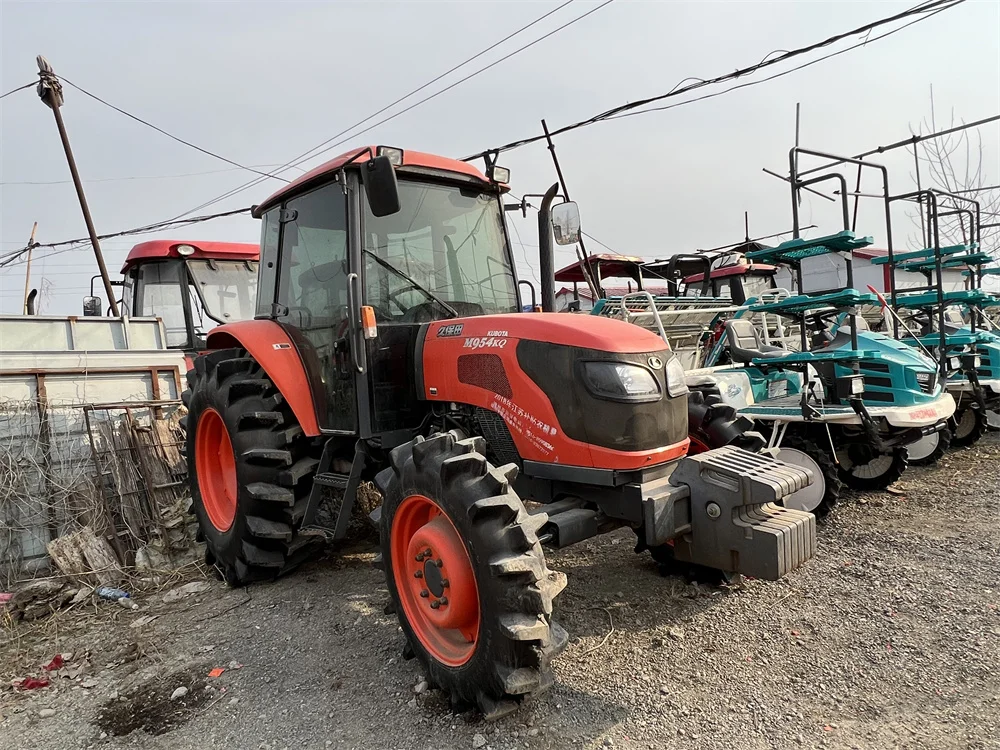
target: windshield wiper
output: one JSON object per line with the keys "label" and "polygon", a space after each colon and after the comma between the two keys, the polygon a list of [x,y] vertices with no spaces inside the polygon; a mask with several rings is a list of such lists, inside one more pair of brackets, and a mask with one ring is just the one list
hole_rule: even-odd
{"label": "windshield wiper", "polygon": [[368,249],[364,249],[363,252],[369,255],[380,265],[411,284],[416,289],[423,293],[431,300],[437,303],[455,318],[461,317],[457,311],[433,292],[427,289],[421,285],[410,276],[387,261],[374,253]]}

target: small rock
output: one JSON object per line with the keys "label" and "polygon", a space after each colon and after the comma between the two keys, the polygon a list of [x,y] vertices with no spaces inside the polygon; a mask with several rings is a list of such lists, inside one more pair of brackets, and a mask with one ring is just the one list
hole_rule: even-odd
{"label": "small rock", "polygon": [[89,689],[94,687],[98,684],[96,680],[92,678],[88,678],[84,680],[80,683],[82,688]]}
{"label": "small rock", "polygon": [[56,712],[55,710],[46,708],[39,711],[39,717],[44,719],[45,718],[49,718],[55,716]]}
{"label": "small rock", "polygon": [[174,701],[187,695],[188,691],[187,687],[182,686],[175,689],[171,695],[169,700]]}
{"label": "small rock", "polygon": [[417,706],[417,700],[414,696],[414,698],[410,699],[407,704],[409,708],[416,708]]}
{"label": "small rock", "polygon": [[539,733],[539,729],[533,727],[529,729],[527,733],[529,737],[537,737]]}
{"label": "small rock", "polygon": [[237,705],[239,702],[239,698],[235,697],[229,700],[229,705]]}
{"label": "small rock", "polygon": [[476,733],[472,739],[472,747],[477,750],[484,747],[487,743],[486,738],[481,734]]}
{"label": "small rock", "polygon": [[416,684],[413,689],[416,694],[422,694],[427,691],[428,687],[428,683],[424,680],[422,680]]}
{"label": "small rock", "polygon": [[660,693],[663,695],[668,695],[670,691],[668,686],[666,685],[661,685],[659,689]]}
{"label": "small rock", "polygon": [[613,738],[609,736],[604,738],[603,744],[605,747],[609,747],[613,746],[614,742],[613,743]]}
{"label": "small rock", "polygon": [[99,739],[103,740],[104,739],[108,738],[106,737],[108,736],[106,732],[102,732],[99,736]]}
{"label": "small rock", "polygon": [[675,640],[683,640],[685,635],[684,630],[678,627],[671,627],[668,631],[668,635]]}

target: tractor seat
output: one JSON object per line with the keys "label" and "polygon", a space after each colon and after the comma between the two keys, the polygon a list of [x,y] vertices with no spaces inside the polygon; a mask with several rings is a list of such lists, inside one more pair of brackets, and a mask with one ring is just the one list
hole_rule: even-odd
{"label": "tractor seat", "polygon": [[751,322],[743,319],[733,319],[726,322],[725,327],[726,337],[732,359],[742,364],[750,364],[753,359],[761,359],[781,357],[787,355],[788,351],[783,348],[762,344],[755,328]]}

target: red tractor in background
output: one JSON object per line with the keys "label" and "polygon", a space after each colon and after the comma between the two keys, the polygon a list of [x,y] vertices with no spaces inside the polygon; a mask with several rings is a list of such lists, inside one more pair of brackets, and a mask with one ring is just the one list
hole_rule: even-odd
{"label": "red tractor in background", "polygon": [[[259,246],[255,244],[207,241],[153,240],[135,245],[129,252],[121,270],[125,280],[111,282],[123,288],[121,303],[123,312],[132,317],[160,317],[164,326],[167,348],[182,349],[189,355],[189,367],[197,353],[205,350],[208,332],[216,326],[254,318],[256,306]],[[101,315],[101,301],[93,293],[84,300],[85,315]]]}
{"label": "red tractor in background", "polygon": [[[373,478],[384,498],[375,515],[390,598],[412,652],[456,707],[474,706],[493,718],[552,683],[550,662],[568,639],[553,618],[553,602],[567,578],[547,567],[542,545],[557,549],[626,525],[636,530],[642,547],[681,561],[772,580],[794,570],[814,553],[814,516],[774,504],[811,481],[803,470],[730,446],[687,457],[687,392],[681,367],[657,335],[620,321],[564,314],[523,313],[502,201],[509,175],[494,165],[485,174],[465,162],[387,147],[365,147],[348,152],[302,176],[254,208],[263,223],[255,319],[221,326],[208,333],[208,352],[195,360],[184,396],[192,501],[213,560],[233,585],[276,577],[314,554],[325,534],[309,527],[326,495],[339,504],[333,537],[345,535],[358,483]],[[555,185],[541,205],[542,309],[552,310],[552,230],[561,243],[574,243],[580,226],[575,203],[553,204]]]}

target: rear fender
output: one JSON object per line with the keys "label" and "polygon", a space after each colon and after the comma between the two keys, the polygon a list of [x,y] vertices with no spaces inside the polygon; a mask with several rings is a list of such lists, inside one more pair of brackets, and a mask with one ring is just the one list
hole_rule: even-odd
{"label": "rear fender", "polygon": [[309,437],[319,436],[320,432],[313,396],[306,370],[299,351],[286,331],[276,322],[269,320],[252,320],[228,324],[215,328],[208,334],[207,349],[244,348],[259,363],[291,409],[303,431]]}

